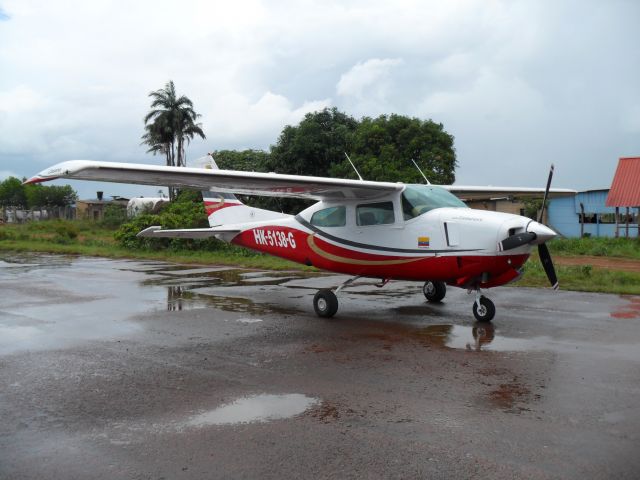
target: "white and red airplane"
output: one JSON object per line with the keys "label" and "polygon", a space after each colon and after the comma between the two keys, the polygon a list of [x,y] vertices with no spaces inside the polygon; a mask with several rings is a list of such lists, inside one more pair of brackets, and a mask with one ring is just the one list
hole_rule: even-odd
{"label": "white and red airplane", "polygon": [[[335,289],[318,290],[314,298],[314,309],[320,317],[332,317],[338,310],[337,294],[359,277],[381,278],[380,287],[392,279],[424,282],[423,292],[428,301],[439,302],[446,296],[446,285],[464,288],[476,294],[472,312],[479,322],[490,322],[496,313],[494,303],[482,294],[482,289],[503,285],[518,279],[534,245],[538,247],[540,258],[553,288],[559,286],[546,242],[557,234],[541,223],[522,216],[468,208],[454,193],[460,194],[536,196],[549,194],[553,166],[545,189],[444,186],[380,182],[225,170],[219,170],[210,156],[197,168],[189,168],[74,160],[61,163],[46,169],[25,183],[36,183],[62,178],[202,189],[210,228],[166,230],[153,225],[138,234],[149,237],[203,238],[213,236],[224,241],[321,269],[355,276]],[[239,201],[233,193],[240,194],[314,199],[316,203],[295,216],[248,206]],[[576,194],[574,190],[554,189],[550,193],[557,196]]]}

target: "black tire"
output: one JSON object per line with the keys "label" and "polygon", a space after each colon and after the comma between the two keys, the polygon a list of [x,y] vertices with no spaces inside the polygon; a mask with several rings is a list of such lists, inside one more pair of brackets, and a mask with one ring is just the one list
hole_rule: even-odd
{"label": "black tire", "polygon": [[315,311],[318,316],[328,318],[333,317],[336,313],[338,309],[338,300],[334,292],[328,289],[319,290],[315,295],[313,302]]}
{"label": "black tire", "polygon": [[446,284],[441,281],[426,281],[423,287],[423,292],[426,299],[430,302],[439,302],[445,297],[446,293]]}
{"label": "black tire", "polygon": [[495,314],[495,306],[493,302],[489,299],[483,296],[479,298],[480,308],[476,302],[474,302],[473,307],[473,312],[474,316],[478,322],[490,322],[494,318]]}

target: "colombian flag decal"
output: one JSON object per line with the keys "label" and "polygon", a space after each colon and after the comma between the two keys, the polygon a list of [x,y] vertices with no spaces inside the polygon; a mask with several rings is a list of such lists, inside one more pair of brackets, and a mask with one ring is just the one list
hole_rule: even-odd
{"label": "colombian flag decal", "polygon": [[430,245],[430,238],[428,237],[418,237],[418,247],[429,247]]}

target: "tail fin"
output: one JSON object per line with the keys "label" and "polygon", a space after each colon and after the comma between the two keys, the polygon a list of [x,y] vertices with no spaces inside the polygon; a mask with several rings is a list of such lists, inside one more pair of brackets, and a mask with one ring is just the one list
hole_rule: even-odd
{"label": "tail fin", "polygon": [[[207,214],[210,227],[224,225],[245,223],[279,219],[290,216],[285,214],[268,210],[250,207],[241,202],[234,194],[230,193],[207,191],[202,191],[205,210]],[[219,169],[211,153],[206,156],[195,160],[196,167],[210,169]]]}

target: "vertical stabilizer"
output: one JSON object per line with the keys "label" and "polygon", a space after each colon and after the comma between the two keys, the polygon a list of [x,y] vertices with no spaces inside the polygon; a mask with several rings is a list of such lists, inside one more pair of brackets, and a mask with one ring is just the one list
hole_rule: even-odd
{"label": "vertical stabilizer", "polygon": [[[207,214],[210,227],[225,225],[278,219],[288,217],[289,215],[273,211],[250,207],[241,202],[233,193],[210,191],[202,191],[205,210]],[[206,156],[198,159],[194,161],[196,168],[201,168],[217,170],[218,167],[211,153]]]}

